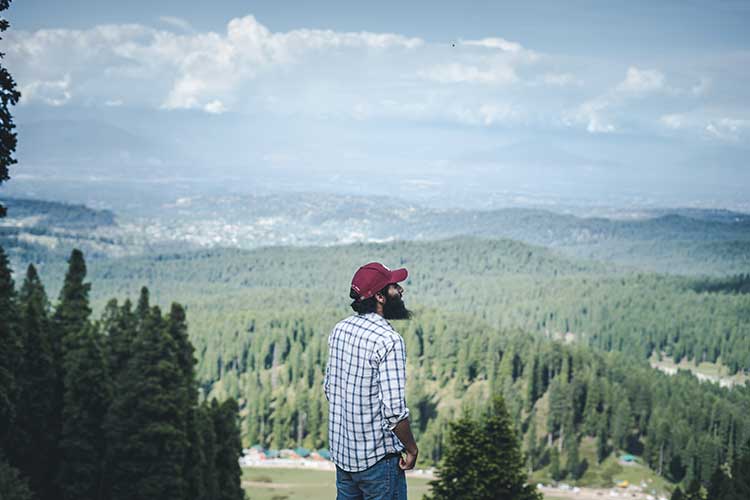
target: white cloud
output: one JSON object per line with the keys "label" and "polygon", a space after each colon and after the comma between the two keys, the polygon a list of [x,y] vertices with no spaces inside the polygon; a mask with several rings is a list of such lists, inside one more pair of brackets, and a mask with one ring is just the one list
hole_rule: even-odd
{"label": "white cloud", "polygon": [[656,70],[643,70],[632,66],[629,67],[625,78],[616,88],[618,91],[627,93],[642,94],[652,92],[663,89],[665,84],[665,78],[663,74]]}
{"label": "white cloud", "polygon": [[182,18],[174,16],[162,16],[158,18],[162,22],[166,24],[180,29],[186,31],[193,31],[192,25],[186,20]]}
{"label": "white cloud", "polygon": [[565,87],[566,86],[579,86],[583,84],[583,82],[570,73],[546,73],[542,76],[541,81],[545,84],[551,86]]}
{"label": "white cloud", "polygon": [[515,120],[519,115],[518,111],[508,104],[494,103],[489,104],[484,104],[479,107],[478,112],[482,122],[485,126],[489,126],[500,123],[504,123]]}
{"label": "white cloud", "polygon": [[437,65],[418,73],[422,78],[442,83],[472,83],[495,84],[508,84],[517,82],[519,79],[513,67],[508,64],[502,63],[498,63],[493,66],[482,69],[476,66],[457,63],[444,64]]}
{"label": "white cloud", "polygon": [[685,115],[679,114],[668,114],[660,117],[659,122],[670,129],[679,129],[684,128],[687,124],[687,119]]}
{"label": "white cloud", "polygon": [[605,133],[611,133],[616,131],[616,126],[606,118],[605,111],[611,103],[604,97],[600,97],[585,102],[572,111],[565,113],[563,119],[563,123],[568,126],[585,125],[587,132],[594,134]]}
{"label": "white cloud", "polygon": [[[154,90],[169,85],[166,95],[162,94],[159,106],[166,109],[194,108],[214,112],[225,107],[242,83],[254,79],[261,73],[306,61],[313,52],[342,50],[414,50],[425,43],[420,39],[391,33],[347,32],[303,29],[274,33],[251,16],[229,20],[225,34],[211,32],[180,34],[139,25],[104,25],[85,30],[40,30],[32,33],[14,32],[10,34],[8,55],[14,67],[18,67],[17,78],[27,88],[28,100],[37,99],[52,105],[60,105],[70,100],[74,92],[62,75],[73,75],[75,82],[85,84],[95,80],[102,84],[97,87],[123,86],[123,79],[134,78],[147,81],[156,87],[150,89],[149,95],[154,99]],[[161,20],[172,26],[187,27],[179,18],[166,17]],[[63,93],[55,98],[47,95],[55,88]],[[222,102],[221,108],[215,104],[215,99]]]}
{"label": "white cloud", "polygon": [[227,111],[227,109],[223,103],[219,100],[212,100],[204,106],[204,110],[209,113],[214,114],[219,114],[223,113]]}
{"label": "white cloud", "polygon": [[70,89],[71,79],[70,75],[66,74],[60,80],[42,81],[34,81],[20,86],[21,98],[21,103],[27,103],[35,100],[43,102],[51,106],[56,107],[62,106],[66,104],[70,101],[72,94]]}
{"label": "white cloud", "polygon": [[111,99],[113,100],[108,100],[104,102],[105,106],[110,107],[119,107],[123,105],[125,103],[120,99]]}
{"label": "white cloud", "polygon": [[750,120],[723,117],[709,122],[706,126],[705,131],[711,136],[724,141],[739,141],[741,137],[750,127]]}
{"label": "white cloud", "polygon": [[502,51],[516,53],[520,52],[524,49],[521,44],[503,39],[504,38],[486,38],[478,40],[465,40],[460,41],[460,44],[466,46],[471,46],[498,49]]}

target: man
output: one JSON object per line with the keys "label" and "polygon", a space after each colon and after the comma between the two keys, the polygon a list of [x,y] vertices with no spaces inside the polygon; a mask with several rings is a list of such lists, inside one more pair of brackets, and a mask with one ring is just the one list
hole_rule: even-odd
{"label": "man", "polygon": [[352,278],[350,297],[355,300],[350,304],[356,313],[335,325],[329,337],[329,356],[325,380],[325,393],[329,403],[329,442],[332,459],[336,466],[337,500],[360,499],[377,500],[406,499],[406,482],[404,472],[413,468],[417,460],[418,450],[409,425],[409,411],[405,403],[406,356],[403,338],[395,331],[387,320],[392,319],[406,319],[411,316],[402,299],[403,289],[399,284],[409,276],[406,269],[390,270],[381,264],[373,262],[361,267]]}

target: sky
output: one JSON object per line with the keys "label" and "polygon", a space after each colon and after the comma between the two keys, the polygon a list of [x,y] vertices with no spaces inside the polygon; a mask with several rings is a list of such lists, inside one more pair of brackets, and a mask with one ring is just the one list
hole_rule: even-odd
{"label": "sky", "polygon": [[24,97],[14,113],[19,127],[17,183],[131,176],[161,180],[182,177],[240,190],[264,179],[296,188],[384,194],[465,204],[491,205],[494,200],[555,200],[729,207],[749,211],[750,147],[750,1],[595,2],[392,2],[112,1],[70,0],[63,2],[17,0],[5,14],[11,25],[0,47]]}

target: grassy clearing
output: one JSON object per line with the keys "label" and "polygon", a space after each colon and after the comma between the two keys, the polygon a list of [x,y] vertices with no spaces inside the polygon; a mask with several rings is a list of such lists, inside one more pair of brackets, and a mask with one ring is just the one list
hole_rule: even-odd
{"label": "grassy clearing", "polygon": [[655,353],[650,359],[651,366],[668,372],[668,373],[678,369],[688,370],[700,377],[701,376],[705,377],[712,381],[719,382],[726,386],[743,385],[750,380],[750,376],[740,373],[734,375],[730,375],[727,368],[720,363],[701,362],[697,365],[693,362],[683,358],[680,363],[676,364],[673,359],[663,354],[660,361]]}
{"label": "grassy clearing", "polygon": [[[581,442],[579,450],[580,459],[587,461],[588,467],[583,476],[577,481],[566,478],[559,482],[576,486],[594,488],[614,488],[619,481],[626,481],[633,485],[639,486],[643,483],[647,486],[643,489],[649,492],[654,489],[657,493],[670,492],[673,486],[639,461],[629,464],[621,464],[618,458],[619,454],[611,454],[599,465],[596,461],[596,443],[594,438],[586,437]],[[534,484],[538,483],[549,484],[553,482],[549,473],[549,465],[534,472],[530,477],[530,482]],[[546,494],[544,498],[555,498]]]}
{"label": "grassy clearing", "polygon": [[[336,497],[335,478],[335,473],[331,471],[261,468],[243,468],[242,480],[244,489],[251,500],[329,500]],[[407,476],[408,497],[414,499],[421,499],[429,490],[428,479]]]}

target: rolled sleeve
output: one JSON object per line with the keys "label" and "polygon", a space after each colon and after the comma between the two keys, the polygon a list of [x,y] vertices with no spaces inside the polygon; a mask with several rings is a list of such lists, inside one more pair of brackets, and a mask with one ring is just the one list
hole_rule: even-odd
{"label": "rolled sleeve", "polygon": [[406,372],[406,353],[403,339],[399,337],[386,347],[378,366],[381,407],[384,428],[392,431],[398,423],[409,417],[409,410],[406,405],[405,396]]}

